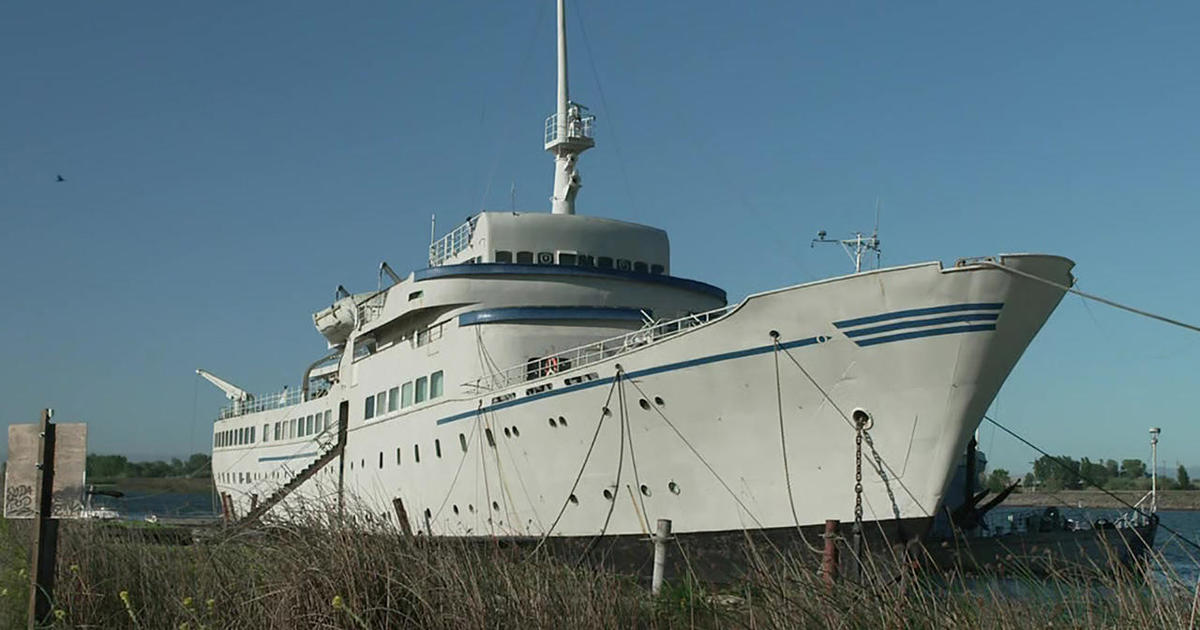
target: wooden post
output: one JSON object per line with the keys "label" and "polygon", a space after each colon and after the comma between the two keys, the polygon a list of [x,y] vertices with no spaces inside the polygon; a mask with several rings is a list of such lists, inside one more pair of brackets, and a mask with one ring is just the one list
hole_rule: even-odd
{"label": "wooden post", "polygon": [[411,537],[412,533],[411,526],[409,522],[407,513],[400,497],[395,497],[393,500],[393,505],[401,530],[406,537]]}
{"label": "wooden post", "polygon": [[657,595],[660,591],[664,577],[666,556],[666,543],[670,538],[672,522],[670,519],[657,519],[656,530],[651,539],[654,545],[654,561],[652,579],[652,594]]}
{"label": "wooden post", "polygon": [[32,558],[31,585],[28,612],[28,629],[32,630],[45,624],[50,615],[53,598],[57,544],[58,522],[52,517],[53,503],[52,498],[55,444],[55,428],[51,420],[52,412],[48,409],[42,409],[40,423],[41,453],[35,489],[38,502],[37,521],[31,554]]}
{"label": "wooden post", "polygon": [[833,586],[837,579],[839,567],[839,557],[836,539],[840,521],[835,519],[829,519],[825,521],[824,543],[822,567],[822,574],[826,583],[829,587]]}

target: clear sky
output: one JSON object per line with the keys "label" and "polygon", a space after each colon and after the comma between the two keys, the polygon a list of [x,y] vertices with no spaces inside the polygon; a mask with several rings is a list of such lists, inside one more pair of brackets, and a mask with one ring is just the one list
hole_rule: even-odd
{"label": "clear sky", "polygon": [[[207,450],[212,420],[224,398],[193,374],[201,366],[255,391],[277,391],[325,349],[309,315],[329,303],[339,282],[356,291],[374,287],[381,259],[401,271],[423,266],[432,212],[441,231],[480,209],[517,209],[547,211],[553,164],[541,147],[543,119],[554,107],[553,2],[524,0],[500,2],[8,2],[0,10],[0,336],[0,420],[33,421],[43,406],[56,407],[59,421],[87,420],[94,451],[158,457]],[[670,231],[675,273],[726,287],[732,297],[849,271],[841,251],[808,246],[818,228],[837,236],[872,227],[874,199],[881,198],[885,265],[1016,251],[1056,252],[1076,259],[1079,287],[1196,323],[1200,320],[1195,254],[1200,194],[1200,3],[1061,2],[961,3],[584,1],[569,21],[574,97],[598,114],[597,148],[583,156],[579,212],[650,223]],[[1162,461],[1200,466],[1199,336],[1069,297],[1015,369],[993,409],[995,416],[1051,451],[1095,458],[1148,457],[1147,427],[1163,426]],[[1024,472],[1036,454],[985,427],[980,438],[994,465]]]}

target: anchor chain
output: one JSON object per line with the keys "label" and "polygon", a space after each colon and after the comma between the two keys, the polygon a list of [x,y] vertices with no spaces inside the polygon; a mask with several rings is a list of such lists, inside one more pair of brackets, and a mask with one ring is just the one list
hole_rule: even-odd
{"label": "anchor chain", "polygon": [[866,419],[859,419],[856,424],[856,465],[855,484],[854,488],[855,494],[855,503],[854,512],[855,526],[858,531],[861,531],[862,519],[863,514],[862,499],[863,486],[862,483],[862,446],[864,438]]}
{"label": "anchor chain", "polygon": [[888,478],[882,459],[874,445],[873,440],[864,427],[862,434],[872,454],[878,473],[887,493],[896,521],[900,520],[900,512],[896,500],[895,495]]}

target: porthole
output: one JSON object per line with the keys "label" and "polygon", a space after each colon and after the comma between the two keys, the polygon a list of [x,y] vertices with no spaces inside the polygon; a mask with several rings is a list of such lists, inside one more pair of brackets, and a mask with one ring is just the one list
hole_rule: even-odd
{"label": "porthole", "polygon": [[516,426],[512,427],[512,434],[515,438],[520,436],[519,430]]}
{"label": "porthole", "polygon": [[668,488],[670,492],[676,495],[680,495],[680,488],[678,484],[673,480],[668,483]]}
{"label": "porthole", "polygon": [[492,505],[493,510],[499,511],[500,507],[498,503],[499,502],[494,501],[493,500]]}
{"label": "porthole", "polygon": [[663,406],[666,404],[665,403],[662,397],[656,396],[654,399],[654,403],[659,406]]}
{"label": "porthole", "polygon": [[639,400],[639,405],[645,410],[650,410],[650,404],[646,399],[642,398],[640,399]]}
{"label": "porthole", "polygon": [[643,484],[640,486],[640,490],[643,495],[647,497],[650,497],[652,493],[648,485]]}
{"label": "porthole", "polygon": [[555,428],[557,427],[557,423],[553,417],[550,417],[548,421],[550,427]]}
{"label": "porthole", "polygon": [[558,416],[558,424],[563,427],[569,426],[568,425],[566,418],[562,416]]}
{"label": "porthole", "polygon": [[474,513],[475,511],[473,504],[468,504],[468,510],[470,513]]}
{"label": "porthole", "polygon": [[573,504],[578,505],[579,501],[575,494],[571,494],[568,498],[569,502]]}
{"label": "porthole", "polygon": [[452,508],[453,513],[457,516],[460,512],[459,509],[457,505],[453,505]]}
{"label": "porthole", "polygon": [[614,496],[613,492],[609,489],[605,488],[607,489],[604,489],[603,494],[604,498],[609,501],[612,501]]}
{"label": "porthole", "polygon": [[461,449],[464,453],[467,452],[467,441],[464,433],[460,433],[459,436]]}
{"label": "porthole", "polygon": [[507,427],[504,428],[504,433],[506,437],[511,437],[511,432],[509,428]]}
{"label": "porthole", "polygon": [[602,410],[602,415],[606,417],[611,415],[611,410],[607,407],[603,407]]}

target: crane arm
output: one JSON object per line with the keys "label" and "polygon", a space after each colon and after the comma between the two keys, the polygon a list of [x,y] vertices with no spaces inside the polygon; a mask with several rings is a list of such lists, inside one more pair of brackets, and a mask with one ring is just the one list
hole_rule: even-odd
{"label": "crane arm", "polygon": [[251,394],[233,384],[202,369],[197,369],[196,373],[223,391],[229,400],[243,402],[252,399]]}

